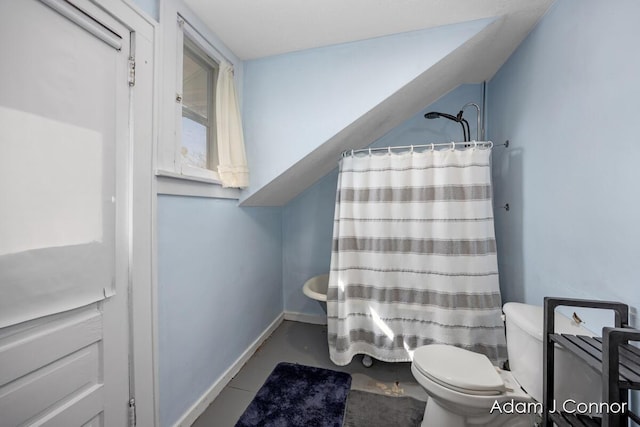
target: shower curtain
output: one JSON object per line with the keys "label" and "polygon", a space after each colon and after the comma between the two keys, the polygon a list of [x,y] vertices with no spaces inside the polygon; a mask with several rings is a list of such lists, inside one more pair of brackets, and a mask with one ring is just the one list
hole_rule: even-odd
{"label": "shower curtain", "polygon": [[341,158],[336,201],[331,266],[327,300],[330,358],[338,365],[347,365],[355,354],[365,354],[387,362],[410,361],[414,348],[431,343],[449,344],[485,354],[496,364],[506,359],[505,337],[501,317],[501,298],[499,289],[491,190],[490,149],[478,147],[461,150],[431,150],[417,152],[353,155]]}

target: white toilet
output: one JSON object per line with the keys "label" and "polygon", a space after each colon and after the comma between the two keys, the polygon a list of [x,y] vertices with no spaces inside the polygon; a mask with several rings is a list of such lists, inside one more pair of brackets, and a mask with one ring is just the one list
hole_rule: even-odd
{"label": "white toilet", "polygon": [[[534,425],[536,412],[541,409],[543,372],[543,307],[517,303],[506,303],[503,308],[506,318],[506,338],[510,371],[502,370],[492,365],[487,356],[452,346],[437,344],[423,346],[415,350],[411,367],[413,375],[429,395],[421,427],[509,426],[526,427]],[[601,381],[599,376],[573,355],[557,346],[555,362],[555,399],[558,405],[568,399],[578,402],[601,402]],[[556,313],[555,330],[562,333],[593,336],[592,333],[561,314]]]}

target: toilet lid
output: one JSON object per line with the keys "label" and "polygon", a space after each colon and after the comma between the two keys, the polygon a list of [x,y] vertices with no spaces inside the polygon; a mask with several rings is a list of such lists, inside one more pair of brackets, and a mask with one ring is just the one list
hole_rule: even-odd
{"label": "toilet lid", "polygon": [[413,363],[418,370],[426,376],[446,387],[470,394],[500,394],[506,390],[504,382],[496,369],[485,355],[469,351],[455,346],[436,344],[420,347],[414,351]]}

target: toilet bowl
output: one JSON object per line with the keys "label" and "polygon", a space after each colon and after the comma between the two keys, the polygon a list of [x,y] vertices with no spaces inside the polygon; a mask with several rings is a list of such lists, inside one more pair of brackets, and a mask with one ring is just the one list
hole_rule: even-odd
{"label": "toilet bowl", "polygon": [[505,402],[520,402],[527,404],[535,401],[522,390],[510,371],[505,371],[494,367],[486,356],[451,346],[434,344],[418,348],[414,354],[414,361],[411,367],[413,375],[429,396],[425,410],[422,426],[462,427],[471,425],[484,426],[496,426],[503,425],[529,427],[533,425],[532,414],[523,414],[517,417],[501,414],[495,405],[502,408]]}
{"label": "toilet bowl", "polygon": [[[542,410],[543,312],[542,307],[516,303],[505,303],[507,349],[511,371],[502,370],[492,365],[486,356],[453,346],[440,344],[426,345],[415,350],[411,367],[413,375],[429,396],[425,410],[422,426],[462,427],[469,426],[487,426],[522,427],[534,425],[537,413]],[[555,401],[571,399],[577,402],[600,402],[600,377],[577,358],[560,347],[556,347]],[[561,314],[556,313],[556,332],[580,335],[594,335]]]}

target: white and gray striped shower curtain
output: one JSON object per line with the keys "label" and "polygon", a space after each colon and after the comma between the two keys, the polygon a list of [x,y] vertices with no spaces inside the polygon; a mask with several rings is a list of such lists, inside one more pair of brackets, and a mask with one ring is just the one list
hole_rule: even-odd
{"label": "white and gray striped shower curtain", "polygon": [[348,156],[341,159],[335,211],[333,245],[327,303],[328,313],[328,336],[331,360],[338,365],[347,365],[355,354],[365,354],[387,362],[410,361],[414,348],[431,343],[451,344],[485,354],[496,364],[506,358],[505,338],[501,316],[501,298],[499,289],[491,191],[490,149],[477,147],[468,149]]}

